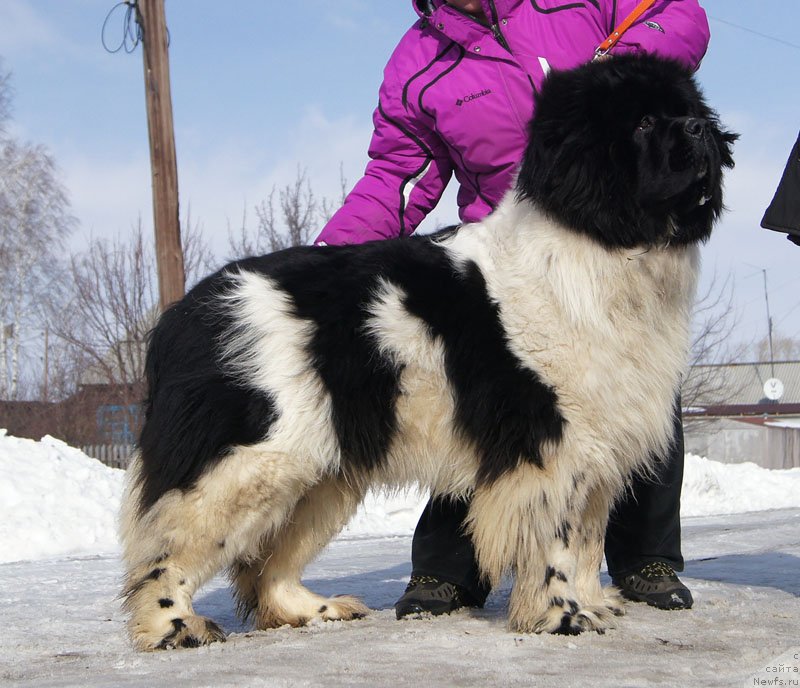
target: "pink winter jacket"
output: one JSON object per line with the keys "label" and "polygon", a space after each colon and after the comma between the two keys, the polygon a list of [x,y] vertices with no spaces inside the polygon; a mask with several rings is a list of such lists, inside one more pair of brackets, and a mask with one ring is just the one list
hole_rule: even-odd
{"label": "pink winter jacket", "polygon": [[[453,173],[460,186],[457,198],[461,222],[477,221],[489,213],[510,187],[526,141],[526,125],[533,112],[534,94],[549,69],[569,69],[593,58],[595,47],[627,16],[639,0],[481,0],[492,27],[486,27],[440,0],[413,0],[420,18],[400,41],[385,68],[365,173],[318,237],[317,243],[346,244],[410,234],[436,205]],[[659,0],[626,33],[611,53],[643,51],[673,57],[695,69],[704,55],[710,37],[706,16],[696,0]]]}

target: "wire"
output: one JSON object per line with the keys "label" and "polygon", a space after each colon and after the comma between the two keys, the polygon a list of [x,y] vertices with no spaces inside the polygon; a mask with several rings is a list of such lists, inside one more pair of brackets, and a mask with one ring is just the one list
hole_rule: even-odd
{"label": "wire", "polygon": [[[144,37],[144,33],[142,17],[139,7],[139,0],[123,0],[113,6],[106,16],[101,31],[101,41],[106,51],[113,54],[118,52],[124,48],[126,53],[132,53]],[[106,29],[112,16],[119,8],[124,6],[127,8],[124,17],[122,38],[116,48],[109,48],[106,39]],[[171,42],[171,36],[167,28],[167,47]]]}
{"label": "wire", "polygon": [[776,325],[785,322],[788,318],[788,316],[794,312],[800,305],[800,301],[783,314],[777,322]]}
{"label": "wire", "polygon": [[[104,20],[101,32],[101,41],[106,51],[110,53],[116,53],[124,48],[126,53],[132,53],[142,39],[143,35],[141,23],[141,17],[138,5],[138,0],[123,0],[112,7]],[[123,6],[126,7],[123,23],[123,29],[122,38],[116,48],[110,48],[106,40],[106,31],[109,21],[114,13]]]}
{"label": "wire", "polygon": [[800,50],[800,45],[778,38],[774,36],[756,31],[747,27],[742,26],[715,16],[707,15],[710,19],[758,36],[796,49]]}

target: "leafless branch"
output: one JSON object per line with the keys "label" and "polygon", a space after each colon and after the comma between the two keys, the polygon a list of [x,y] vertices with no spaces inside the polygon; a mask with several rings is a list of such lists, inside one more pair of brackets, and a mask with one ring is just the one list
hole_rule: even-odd
{"label": "leafless branch", "polygon": [[732,335],[738,323],[734,306],[734,285],[730,277],[721,281],[715,273],[705,292],[699,296],[693,313],[694,333],[690,349],[690,367],[682,388],[682,402],[684,407],[695,407],[713,403],[717,404],[724,403],[736,395],[738,390],[731,389],[723,365],[742,359],[746,346],[732,343]]}
{"label": "leafless branch", "polygon": [[[321,227],[332,215],[335,210],[334,204],[327,198],[318,199],[313,190],[305,169],[298,167],[295,179],[281,188],[274,186],[267,197],[254,207],[257,223],[256,231],[252,234],[247,225],[247,211],[243,210],[241,227],[234,233],[228,226],[229,246],[233,258],[237,258],[273,252],[293,246],[309,244]],[[340,168],[341,195],[343,200],[346,193],[346,182]]]}

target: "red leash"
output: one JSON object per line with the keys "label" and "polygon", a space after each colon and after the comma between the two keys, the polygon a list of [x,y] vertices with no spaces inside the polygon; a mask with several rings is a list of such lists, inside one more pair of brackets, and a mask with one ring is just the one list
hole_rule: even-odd
{"label": "red leash", "polygon": [[655,0],[642,0],[633,10],[612,32],[595,50],[595,59],[603,56],[615,45],[628,28],[645,12],[655,3]]}

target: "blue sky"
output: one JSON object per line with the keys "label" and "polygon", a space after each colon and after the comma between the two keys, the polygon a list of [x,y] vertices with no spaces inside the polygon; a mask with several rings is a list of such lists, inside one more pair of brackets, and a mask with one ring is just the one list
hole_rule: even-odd
{"label": "blue sky", "polygon": [[[273,187],[293,180],[298,166],[305,167],[318,195],[337,197],[340,163],[351,185],[363,169],[382,69],[394,45],[415,18],[410,0],[323,0],[212,2],[208,0],[167,0],[167,17],[171,35],[170,58],[182,215],[188,211],[223,253],[229,224],[235,226]],[[77,251],[90,234],[105,236],[129,231],[140,215],[145,226],[151,227],[150,184],[141,52],[108,54],[99,41],[103,22],[114,0],[2,0],[0,7],[0,55],[15,87],[12,134],[45,145],[55,155],[81,226],[72,243]],[[711,104],[718,109],[725,124],[743,135],[735,150],[737,166],[727,179],[728,213],[704,252],[704,280],[732,278],[738,319],[734,339],[748,342],[765,336],[767,327],[762,270],[766,268],[773,321],[777,332],[800,340],[800,250],[779,234],[759,229],[759,221],[771,197],[800,126],[800,35],[800,1],[772,0],[763,3],[704,0],[712,30],[712,43],[698,75]],[[451,222],[456,216],[452,190],[431,217],[428,225]],[[124,7],[111,15],[105,35],[109,43],[120,43]]]}

